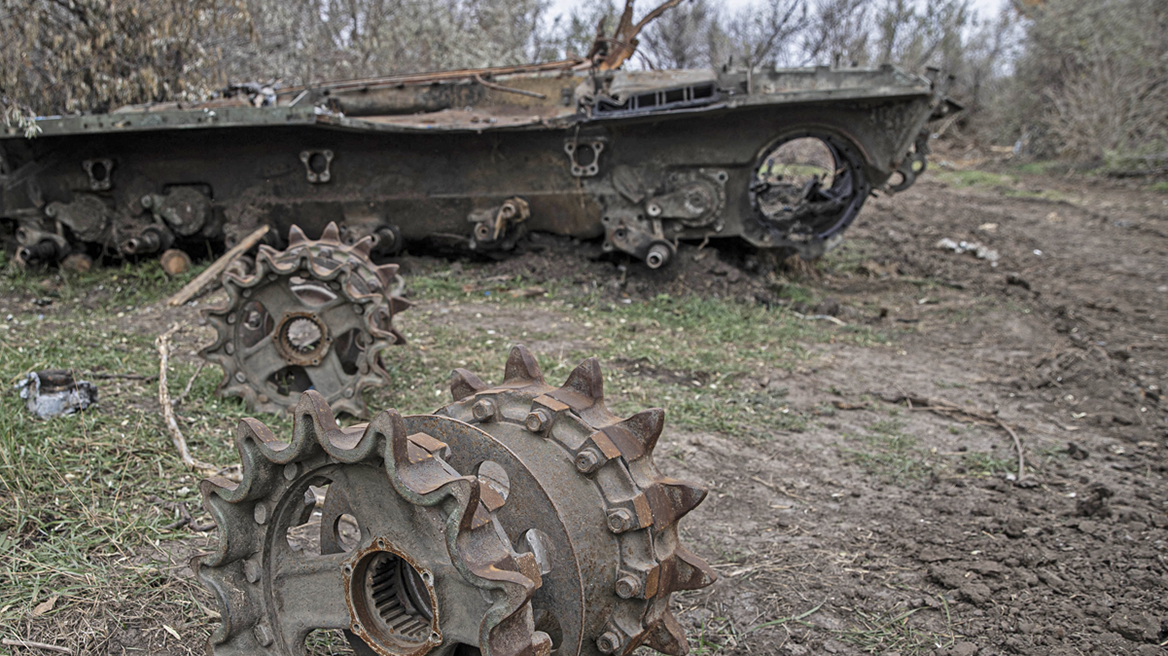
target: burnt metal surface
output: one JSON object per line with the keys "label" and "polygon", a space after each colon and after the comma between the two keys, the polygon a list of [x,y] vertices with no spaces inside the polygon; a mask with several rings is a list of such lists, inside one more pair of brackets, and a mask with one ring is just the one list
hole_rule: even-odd
{"label": "burnt metal surface", "polygon": [[[646,22],[677,3],[671,0],[634,25],[629,5],[613,39],[600,38],[587,58],[539,64],[332,82],[293,88],[243,84],[224,91],[224,97],[197,104],[163,103],[122,108],[112,113],[38,118],[39,136],[28,140],[20,129],[0,128],[0,219],[23,231],[11,247],[25,263],[56,262],[75,252],[140,258],[175,247],[198,251],[231,246],[262,224],[271,226],[270,246],[294,224],[316,237],[330,221],[338,223],[346,241],[375,236],[374,255],[390,255],[405,244],[439,236],[471,250],[510,250],[530,230],[603,241],[606,250],[626,252],[654,267],[666,264],[680,241],[732,237],[762,248],[787,248],[813,258],[838,241],[872,192],[894,193],[907,188],[926,165],[928,122],[960,108],[944,98],[945,84],[894,68],[715,69],[634,71],[620,69]],[[784,145],[801,140],[816,142],[831,155],[818,179],[793,181],[773,173],[772,160]]]}
{"label": "burnt metal surface", "polygon": [[342,243],[337,225],[330,222],[320,240],[310,241],[296,225],[289,229],[288,248],[282,252],[262,245],[250,271],[228,270],[222,280],[230,300],[224,305],[205,312],[209,322],[217,331],[216,340],[201,351],[204,358],[223,367],[224,378],[219,387],[221,395],[242,397],[252,411],[275,412],[295,407],[302,392],[311,388],[323,396],[335,411],[362,417],[367,413],[361,390],[385,384],[389,378],[380,360],[383,349],[406,341],[392,325],[393,316],[410,305],[392,292],[398,268],[396,264],[376,265],[368,259],[374,237],[367,236],[350,246]]}
{"label": "burnt metal surface", "polygon": [[583,362],[560,388],[546,384],[533,356],[523,347],[513,348],[501,383],[489,386],[472,373],[457,369],[451,382],[454,402],[429,415],[402,417],[393,411],[379,413],[370,423],[339,429],[324,399],[310,390],[301,396],[290,441],[279,440],[256,419],[241,422],[236,441],[244,467],[240,484],[217,478],[202,483],[203,502],[220,527],[218,550],[192,563],[199,579],[216,594],[222,622],[209,639],[210,654],[302,654],[306,635],[316,629],[342,629],[358,654],[405,655],[629,655],[642,645],[676,656],[687,652],[686,636],[669,609],[672,592],[709,586],[716,578],[711,568],[680,544],[677,522],[706,496],[703,487],[662,476],[651,461],[665,413],[655,408],[622,420],[605,409],[600,368],[595,358]]}

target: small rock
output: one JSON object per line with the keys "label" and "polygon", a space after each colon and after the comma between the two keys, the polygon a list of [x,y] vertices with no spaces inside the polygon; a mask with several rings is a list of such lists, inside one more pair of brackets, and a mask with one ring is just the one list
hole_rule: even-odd
{"label": "small rock", "polygon": [[934,565],[929,568],[929,578],[938,584],[948,589],[957,589],[967,582],[961,572],[953,567],[939,565]]}
{"label": "small rock", "polygon": [[961,597],[973,604],[979,606],[983,605],[988,602],[992,594],[988,586],[980,583],[968,583],[960,587],[959,592]]}
{"label": "small rock", "polygon": [[980,650],[974,643],[962,641],[957,643],[951,648],[949,653],[953,656],[976,656]]}
{"label": "small rock", "polygon": [[1115,495],[1113,491],[1100,483],[1094,483],[1088,487],[1086,494],[1078,500],[1076,507],[1077,514],[1082,517],[1109,517],[1112,513],[1107,499]]}
{"label": "small rock", "polygon": [[1108,628],[1128,639],[1135,642],[1159,642],[1160,624],[1158,619],[1145,612],[1137,613],[1121,606],[1108,622]]}
{"label": "small rock", "polygon": [[1025,524],[1020,517],[1013,517],[1007,521],[1004,530],[1005,534],[1010,538],[1016,539],[1024,537]]}

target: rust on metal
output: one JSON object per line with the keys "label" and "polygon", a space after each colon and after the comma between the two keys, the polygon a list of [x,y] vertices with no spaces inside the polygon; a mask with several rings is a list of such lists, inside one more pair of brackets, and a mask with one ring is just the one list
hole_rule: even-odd
{"label": "rust on metal", "polygon": [[[284,442],[255,419],[242,421],[236,443],[244,466],[241,483],[212,478],[201,485],[204,503],[221,530],[217,551],[192,563],[198,577],[217,597],[221,621],[208,643],[209,654],[303,653],[305,637],[317,629],[342,629],[356,652],[392,656],[481,653],[486,656],[630,655],[642,645],[676,656],[687,653],[685,634],[669,609],[672,592],[708,587],[717,577],[709,566],[679,543],[678,522],[706,495],[703,488],[661,476],[651,456],[664,425],[663,411],[649,410],[623,420],[606,409],[599,366],[594,359],[583,362],[560,388],[547,385],[532,354],[519,345],[512,350],[501,382],[490,386],[468,372],[453,373],[453,402],[430,415],[402,416],[393,411],[380,412],[371,422],[343,429],[337,426],[326,398],[311,390],[298,397],[290,439]],[[600,440],[605,456],[584,472],[575,456]]]}
{"label": "rust on metal", "polygon": [[540,64],[388,76],[290,87],[250,84],[225,89],[222,97],[203,103],[167,103],[127,107],[105,114],[39,118],[40,136],[28,140],[20,130],[0,128],[0,222],[21,263],[58,263],[75,254],[141,259],[176,247],[194,254],[231,247],[263,225],[271,226],[266,244],[282,249],[293,224],[315,238],[334,221],[346,246],[372,236],[371,257],[387,258],[409,244],[424,250],[442,235],[442,246],[508,252],[534,231],[600,242],[606,251],[629,254],[652,268],[668,266],[681,242],[723,238],[815,257],[838,242],[872,192],[896,193],[910,186],[927,165],[927,123],[959,108],[944,97],[945,84],[894,68],[719,68],[639,72],[622,68],[645,26],[679,1],[669,0],[635,22],[630,0],[611,36],[600,36],[588,57]]}
{"label": "rust on metal", "polygon": [[404,343],[404,338],[392,325],[392,317],[410,304],[393,293],[398,268],[397,264],[375,265],[369,258],[373,240],[370,235],[351,245],[342,244],[336,224],[328,224],[320,240],[309,240],[296,225],[290,229],[287,249],[281,252],[262,245],[253,264],[225,272],[222,283],[228,294],[228,303],[205,312],[217,335],[215,341],[203,349],[202,356],[225,370],[219,393],[242,398],[254,410],[273,412],[294,408],[302,392],[312,388],[325,397],[334,409],[360,417],[367,415],[362,393],[367,387],[382,385],[389,379],[381,362],[382,351],[391,345]]}

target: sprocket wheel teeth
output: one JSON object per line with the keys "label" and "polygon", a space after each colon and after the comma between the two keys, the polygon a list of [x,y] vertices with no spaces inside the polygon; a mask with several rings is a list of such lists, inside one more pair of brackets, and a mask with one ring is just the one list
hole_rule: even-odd
{"label": "sprocket wheel teeth", "polygon": [[397,296],[390,296],[390,303],[391,315],[395,315],[412,307],[414,304],[404,298]]}
{"label": "sprocket wheel teeth", "polygon": [[393,338],[393,344],[400,345],[404,345],[407,341],[405,337],[398,329],[394,328],[390,328],[388,332]]}
{"label": "sprocket wheel teeth", "polygon": [[585,360],[572,371],[563,386],[549,393],[549,395],[566,404],[578,412],[586,411],[596,406],[603,408],[603,379],[599,362],[595,357]]}
{"label": "sprocket wheel teeth", "polygon": [[373,246],[373,237],[368,235],[350,246],[349,251],[365,257],[369,257],[371,255]]}
{"label": "sprocket wheel teeth", "polygon": [[[311,389],[302,394],[294,410],[291,442],[280,441],[263,423],[251,418],[240,421],[236,441],[243,466],[240,484],[221,479],[201,482],[205,505],[221,527],[217,553],[191,560],[197,578],[213,592],[220,610],[220,624],[208,641],[208,654],[257,653],[256,640],[268,646],[271,634],[264,608],[256,604],[251,591],[256,576],[266,576],[264,551],[257,551],[259,543],[284,534],[255,535],[256,526],[271,526],[268,530],[284,531],[284,524],[272,523],[271,508],[285,502],[268,499],[278,487],[305,473],[296,469],[302,462],[311,467],[379,463],[393,487],[406,503],[444,508],[446,545],[453,566],[471,585],[494,592],[479,628],[480,645],[488,656],[550,656],[551,637],[534,627],[531,597],[542,585],[540,566],[532,553],[516,553],[494,516],[506,500],[477,475],[462,475],[443,459],[451,447],[423,431],[409,435],[403,417],[393,409],[377,414],[371,422],[341,429],[325,397]],[[292,653],[303,653],[304,644],[288,645]],[[307,522],[312,505],[295,523]],[[253,527],[243,531],[229,527]]]}
{"label": "sprocket wheel teeth", "polygon": [[319,241],[326,241],[339,242],[340,234],[336,221],[330,221],[323,231]]}
{"label": "sprocket wheel teeth", "polygon": [[544,383],[544,378],[536,360],[529,350],[521,345],[514,345],[505,366],[503,386],[512,386],[520,384]]}
{"label": "sprocket wheel teeth", "polygon": [[689,650],[684,631],[671,611],[666,610],[659,618],[646,627],[641,643],[658,651],[673,656],[685,656]]}
{"label": "sprocket wheel teeth", "polygon": [[[300,245],[308,241],[307,236],[300,227],[294,224],[289,228],[288,239],[288,246],[291,247]],[[275,249],[268,248],[273,252],[276,252]],[[263,249],[261,245],[261,252]]]}
{"label": "sprocket wheel teeth", "polygon": [[654,525],[658,530],[674,524],[701,503],[708,493],[707,489],[690,482],[663,476],[657,478],[653,485],[644,491],[652,512]]}
{"label": "sprocket wheel teeth", "polygon": [[665,413],[662,408],[651,408],[640,412],[618,423],[603,430],[620,450],[626,460],[633,461],[652,453],[664,429]]}
{"label": "sprocket wheel teeth", "polygon": [[[617,476],[629,476],[638,493],[631,512],[622,507],[610,508],[610,522],[615,515],[624,525],[618,530],[609,523],[609,530],[622,536],[623,548],[636,548],[647,543],[656,566],[631,594],[618,585],[612,594],[627,600],[643,599],[640,609],[630,606],[613,609],[605,635],[593,636],[602,652],[612,646],[614,655],[627,656],[643,645],[674,656],[689,652],[684,632],[668,609],[673,592],[705,588],[717,581],[717,574],[700,558],[682,546],[677,533],[678,521],[703,501],[708,491],[699,485],[661,475],[652,461],[653,452],[663,432],[666,412],[659,408],[646,409],[622,420],[605,408],[602,374],[598,360],[590,357],[574,369],[561,387],[554,388],[544,382],[534,358],[524,346],[514,346],[505,367],[504,380],[500,385],[489,385],[467,370],[455,370],[452,385],[455,404],[438,412],[458,418],[473,416],[479,394],[495,403],[532,403],[526,430],[555,441],[578,454],[574,464],[580,474],[600,482],[598,470],[618,464],[611,472]],[[576,417],[566,422],[565,430],[591,430],[581,448],[578,441],[557,437],[557,431],[546,429],[550,409]],[[622,567],[631,564],[630,571],[640,571],[640,565],[622,559]],[[515,421],[497,413],[489,421]],[[561,416],[553,426],[558,427],[565,419]]]}
{"label": "sprocket wheel teeth", "polygon": [[705,561],[679,544],[674,551],[676,574],[671,586],[672,591],[697,590],[710,586],[718,580],[718,575]]}
{"label": "sprocket wheel teeth", "polygon": [[[223,274],[222,283],[230,298],[226,306],[205,309],[205,315],[217,333],[215,342],[201,350],[202,357],[224,368],[224,376],[217,389],[222,396],[240,396],[252,411],[293,411],[301,387],[284,389],[269,379],[256,376],[242,356],[246,347],[239,343],[240,313],[249,303],[258,302],[272,320],[265,332],[279,330],[287,309],[314,310],[317,303],[293,296],[274,294],[275,308],[262,298],[270,286],[291,285],[296,276],[313,278],[322,287],[326,285],[353,305],[360,317],[355,328],[363,333],[366,347],[354,356],[355,373],[337,374],[325,372],[326,382],[322,389],[313,370],[308,371],[311,386],[326,395],[334,412],[346,412],[357,417],[367,417],[369,412],[361,393],[366,388],[386,384],[389,377],[382,362],[383,354],[390,345],[406,343],[404,335],[392,325],[394,315],[411,307],[409,302],[392,295],[390,291],[397,265],[375,265],[361,249],[341,245],[335,222],[326,227],[320,240],[310,240],[299,226],[291,225],[288,231],[288,247],[281,251],[261,243],[252,271],[245,275],[229,271]],[[289,365],[310,367],[272,346],[268,346],[274,352],[264,356],[269,360],[280,357]],[[311,362],[311,366],[329,367],[329,353],[322,351],[320,360]]]}
{"label": "sprocket wheel teeth", "polygon": [[487,384],[482,381],[477,375],[465,369],[459,368],[452,371],[450,388],[453,400],[456,402],[461,401],[482,391],[487,389]]}

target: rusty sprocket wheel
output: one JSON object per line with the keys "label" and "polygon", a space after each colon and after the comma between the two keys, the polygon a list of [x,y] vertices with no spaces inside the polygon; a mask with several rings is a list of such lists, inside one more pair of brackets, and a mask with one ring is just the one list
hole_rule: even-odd
{"label": "rusty sprocket wheel", "polygon": [[368,415],[361,391],[389,380],[380,360],[382,350],[405,339],[392,327],[392,317],[410,304],[390,292],[398,268],[396,264],[377,266],[369,258],[372,241],[369,237],[349,246],[341,243],[336,223],[329,223],[319,240],[309,240],[297,226],[290,228],[288,249],[280,251],[261,245],[251,274],[225,273],[222,284],[230,296],[227,304],[207,311],[208,322],[217,330],[216,341],[202,350],[204,358],[223,367],[224,378],[219,387],[220,395],[242,397],[252,411],[277,412],[295,407],[301,393],[312,388],[321,394],[335,411],[362,417]]}
{"label": "rusty sprocket wheel", "polygon": [[[688,651],[684,633],[669,609],[672,592],[708,586],[716,578],[710,567],[680,544],[677,521],[705,498],[705,489],[660,475],[651,454],[663,427],[664,412],[655,408],[622,420],[605,409],[598,361],[585,360],[558,389],[546,384],[532,355],[522,347],[513,348],[501,384],[491,387],[469,372],[456,370],[451,384],[455,401],[430,415],[406,416],[384,411],[369,424],[339,430],[322,398],[308,391],[297,406],[292,441],[280,442],[255,419],[241,422],[236,442],[245,468],[239,485],[218,478],[201,484],[205,504],[218,523],[221,541],[215,554],[194,563],[199,578],[217,595],[222,623],[209,639],[209,654],[304,654],[304,638],[312,629],[343,629],[357,653],[385,656],[520,656],[627,655],[643,645],[677,656]],[[319,556],[294,550],[307,531],[317,536]]]}

